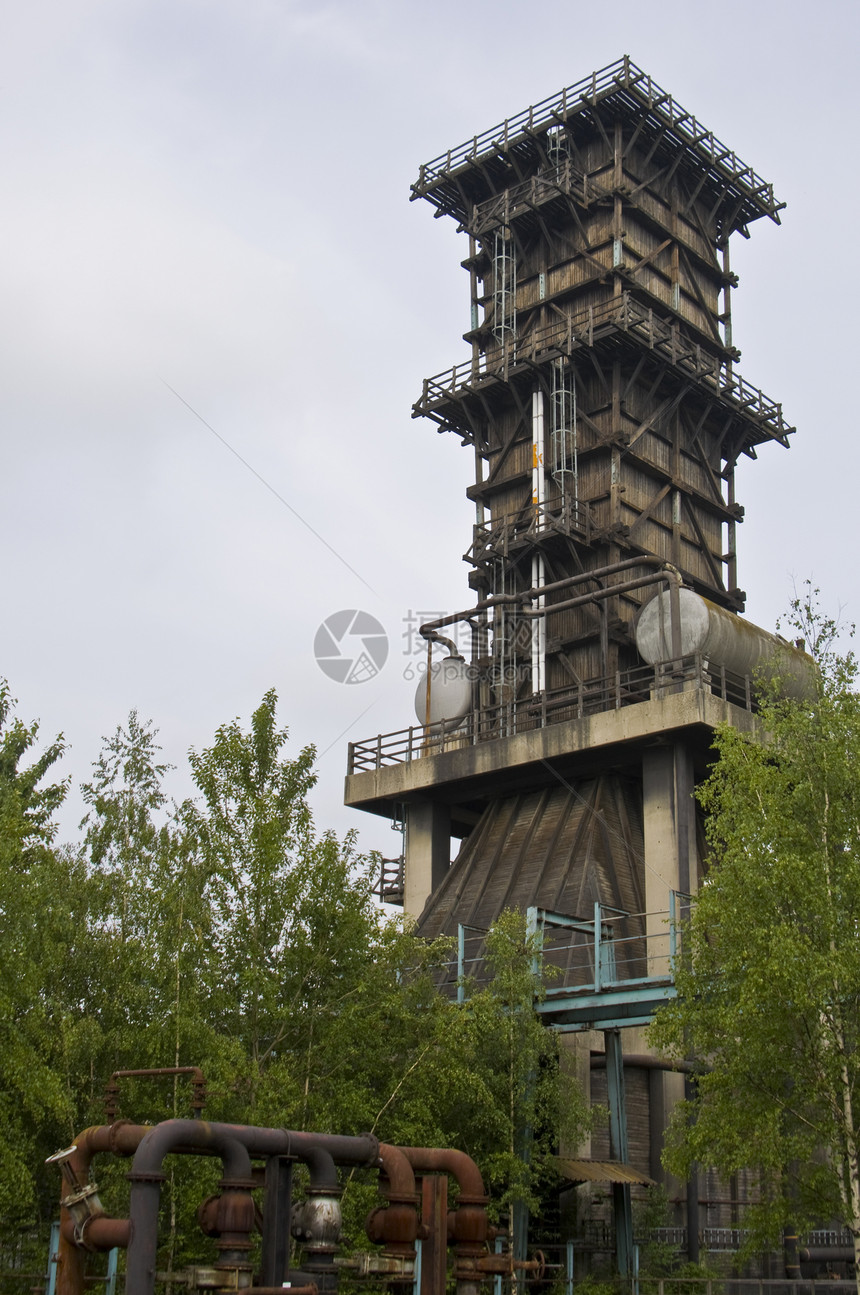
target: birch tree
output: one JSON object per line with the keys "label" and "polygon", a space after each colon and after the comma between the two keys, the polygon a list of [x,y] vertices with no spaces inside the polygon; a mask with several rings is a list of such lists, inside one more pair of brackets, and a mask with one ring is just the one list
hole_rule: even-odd
{"label": "birch tree", "polygon": [[860,1291],[860,758],[860,701],[854,657],[835,654],[835,624],[796,604],[797,623],[807,629],[821,668],[813,696],[803,701],[785,700],[774,687],[762,708],[760,735],[751,737],[726,726],[716,734],[717,762],[699,797],[709,816],[710,867],[685,936],[685,957],[676,970],[678,1000],[664,1010],[652,1032],[655,1041],[673,1053],[700,1060],[696,1098],[677,1111],[665,1159],[674,1172],[685,1174],[694,1160],[729,1174],[744,1168],[758,1170],[762,1197],[747,1218],[755,1239],[775,1244],[784,1225],[801,1230],[839,1222],[852,1233]]}

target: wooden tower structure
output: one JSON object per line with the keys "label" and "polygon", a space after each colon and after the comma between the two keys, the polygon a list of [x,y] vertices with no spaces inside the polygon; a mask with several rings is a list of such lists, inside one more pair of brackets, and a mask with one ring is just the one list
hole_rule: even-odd
{"label": "wooden tower structure", "polygon": [[[469,713],[351,744],[346,803],[406,820],[404,903],[428,935],[487,928],[504,907],[534,908],[580,922],[563,957],[565,985],[600,982],[598,966],[576,970],[570,948],[591,948],[583,920],[611,912],[611,939],[628,950],[629,977],[643,982],[668,975],[667,913],[675,897],[693,894],[702,875],[701,837],[692,792],[706,768],[715,724],[753,725],[752,668],[734,672],[712,654],[686,650],[679,619],[679,590],[698,595],[739,640],[757,631],[738,618],[746,598],[738,583],[736,532],[744,513],[735,496],[735,464],[769,441],[789,444],[781,406],[739,376],[731,323],[730,239],[762,217],[780,221],[772,187],[626,57],[423,165],[411,191],[467,234],[471,316],[465,359],[426,381],[413,410],[474,449],[476,522],[466,555],[475,605],[425,627],[425,638],[444,644],[447,625],[468,621],[473,635]],[[659,1130],[682,1080],[653,1070],[640,1077],[630,1159],[659,1178]],[[663,660],[644,662],[637,649],[636,618],[664,588],[671,625]],[[572,1028],[640,1025],[648,1016],[629,1002],[558,1017]],[[451,864],[451,835],[464,839]],[[690,1214],[691,1238],[701,1219]]]}
{"label": "wooden tower structure", "polygon": [[[760,217],[780,218],[772,188],[627,58],[421,167],[412,195],[453,217],[468,234],[471,299],[470,360],[427,380],[414,410],[475,446],[475,531],[467,556],[474,590],[484,596],[525,589],[643,553],[671,561],[691,587],[732,612],[744,610],[737,577],[736,528],[744,513],[734,498],[734,465],[765,441],[788,442],[781,407],[738,376],[731,324],[730,236]],[[629,625],[647,590],[622,594],[597,611],[593,604],[554,614],[552,605],[570,600],[563,592],[546,595],[544,675],[534,680],[535,691],[607,675],[636,661]],[[511,657],[530,661],[531,632],[521,632],[510,612],[504,632]]]}

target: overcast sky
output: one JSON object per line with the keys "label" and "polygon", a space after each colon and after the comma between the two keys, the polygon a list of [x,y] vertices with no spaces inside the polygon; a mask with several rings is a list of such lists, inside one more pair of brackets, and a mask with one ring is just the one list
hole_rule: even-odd
{"label": "overcast sky", "polygon": [[[131,707],[156,722],[177,797],[189,793],[184,752],[210,744],[217,724],[248,715],[273,686],[295,748],[313,741],[321,753],[314,805],[319,827],[359,827],[362,846],[397,853],[399,843],[383,823],[341,807],[347,742],[412,723],[410,618],[440,614],[470,602],[462,554],[470,541],[472,452],[409,415],[424,378],[467,356],[467,240],[408,194],[421,163],[627,53],[768,181],[787,204],[781,228],[763,220],[733,241],[734,335],[744,377],[781,402],[797,433],[789,453],[772,444],[740,469],[739,583],[747,590],[749,618],[770,629],[799,581],[812,576],[830,608],[860,619],[856,550],[858,454],[856,411],[858,268],[853,226],[859,203],[856,154],[860,6],[839,0],[725,3],[560,2],[360,0],[4,0],[0,87],[3,511],[0,664],[25,719],[39,717],[46,737],[62,731],[70,745],[65,768],[78,782]],[[392,650],[377,677],[351,686],[326,677],[313,657],[318,625],[340,609],[363,609],[383,623]],[[81,814],[75,798],[62,823],[68,837]]]}

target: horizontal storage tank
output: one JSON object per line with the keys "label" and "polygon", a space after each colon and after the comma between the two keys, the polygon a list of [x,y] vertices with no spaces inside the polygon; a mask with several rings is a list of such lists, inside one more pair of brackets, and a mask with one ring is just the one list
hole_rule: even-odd
{"label": "horizontal storage tank", "polygon": [[[679,590],[680,623],[680,647],[682,656],[700,656],[713,669],[722,667],[736,675],[753,677],[775,669],[785,678],[787,695],[802,697],[814,690],[815,665],[811,657],[779,636],[768,632],[713,603],[686,587]],[[636,625],[635,636],[638,652],[648,664],[654,665],[673,660],[670,590],[662,590],[641,609]]]}

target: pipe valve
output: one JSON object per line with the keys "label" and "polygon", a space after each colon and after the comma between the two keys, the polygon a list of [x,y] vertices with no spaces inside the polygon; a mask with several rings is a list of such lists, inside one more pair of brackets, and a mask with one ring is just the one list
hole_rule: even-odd
{"label": "pipe valve", "polygon": [[94,1183],[80,1183],[71,1161],[78,1148],[75,1144],[47,1158],[45,1163],[57,1165],[70,1190],[60,1201],[61,1207],[68,1211],[73,1219],[75,1243],[86,1246],[84,1235],[87,1223],[93,1218],[102,1216],[105,1212],[98,1195],[98,1186]]}
{"label": "pipe valve", "polygon": [[339,1195],[327,1190],[316,1190],[310,1189],[305,1201],[292,1208],[292,1233],[308,1253],[327,1252],[335,1248],[340,1238],[342,1223],[342,1214]]}

